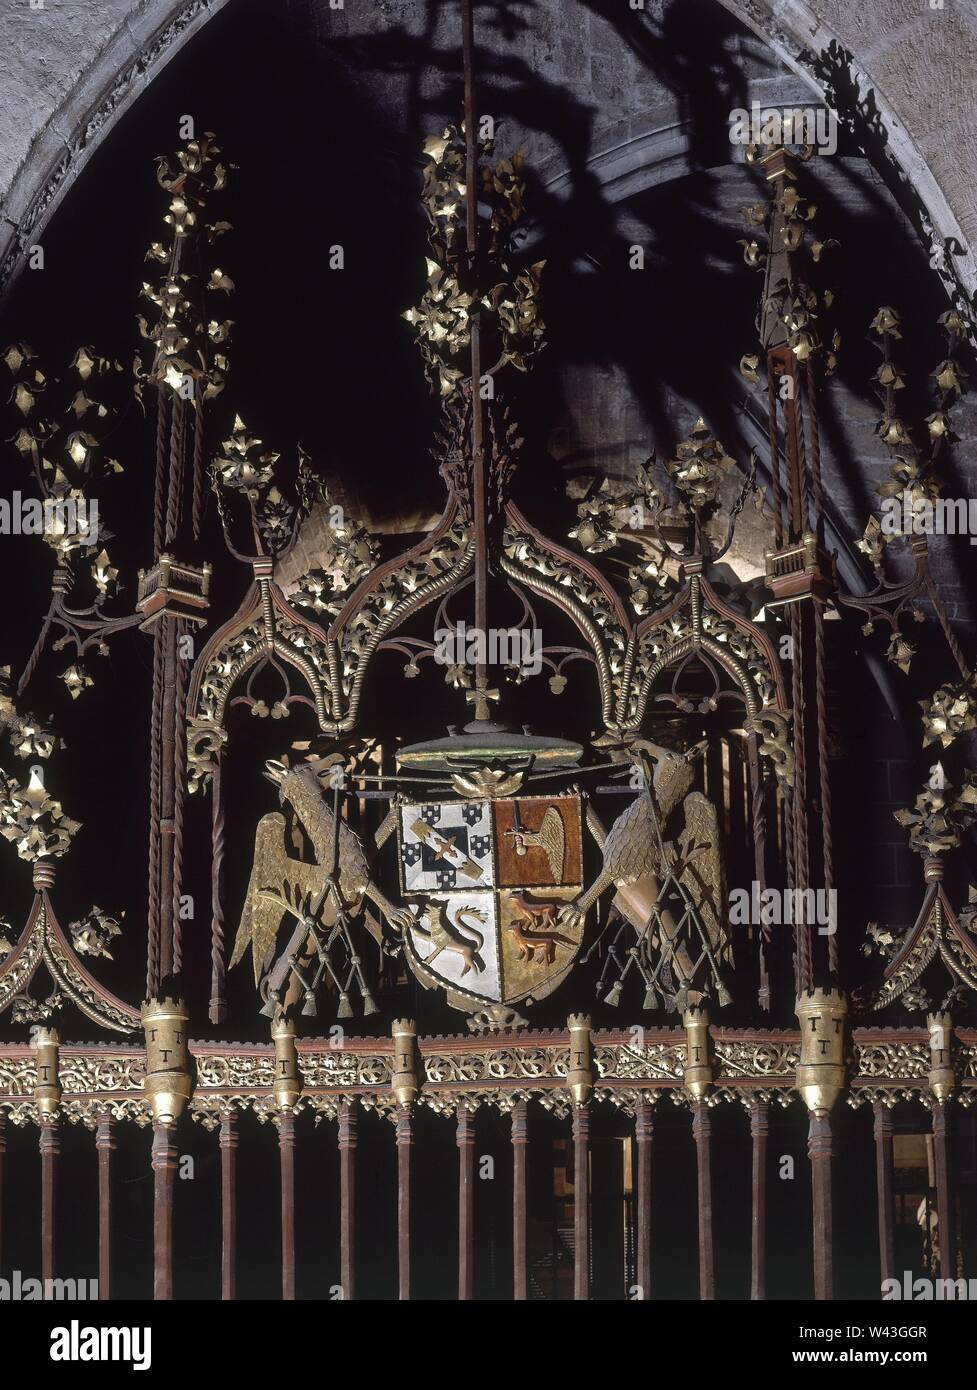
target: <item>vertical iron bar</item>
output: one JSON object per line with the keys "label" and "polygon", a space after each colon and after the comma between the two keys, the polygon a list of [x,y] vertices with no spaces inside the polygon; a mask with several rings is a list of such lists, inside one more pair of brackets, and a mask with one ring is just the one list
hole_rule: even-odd
{"label": "vertical iron bar", "polygon": [[511,1139],[513,1155],[513,1296],[515,1301],[524,1301],[528,1298],[527,1275],[527,1164],[528,1138],[528,1102],[521,1098],[514,1103],[511,1113]]}
{"label": "vertical iron bar", "polygon": [[161,1120],[155,1120],[151,1162],[154,1175],[154,1300],[167,1301],[173,1298],[173,1212],[174,1179],[178,1158],[174,1125]]}
{"label": "vertical iron bar", "polygon": [[590,1113],[589,1104],[574,1104],[572,1127],[574,1147],[574,1300],[587,1301],[590,1295],[590,1204],[589,1159]]}
{"label": "vertical iron bar", "polygon": [[882,1281],[894,1276],[894,1184],[893,1161],[893,1127],[890,1109],[878,1098],[873,1105],[874,1121],[873,1126],[876,1154],[876,1166],[880,1267]]}
{"label": "vertical iron bar", "polygon": [[225,1302],[236,1298],[236,1262],[237,1210],[236,1191],[238,1132],[238,1119],[232,1111],[222,1117],[219,1140],[221,1164],[222,1252],[221,1263],[221,1297]]}
{"label": "vertical iron bar", "polygon": [[752,1099],[750,1107],[750,1128],[752,1143],[752,1225],[751,1248],[751,1300],[764,1300],[766,1296],[766,1239],[767,1193],[766,1189],[767,1149],[769,1128],[768,1103],[759,1099]]}
{"label": "vertical iron bar", "polygon": [[398,1273],[399,1300],[405,1301],[410,1299],[411,1269],[411,1167],[413,1139],[413,1129],[411,1111],[404,1106],[398,1114],[396,1126],[396,1139],[398,1170]]}
{"label": "vertical iron bar", "polygon": [[296,1295],[295,1284],[295,1124],[293,1111],[284,1108],[280,1116],[279,1136],[281,1187],[281,1296],[283,1301],[293,1301]]}
{"label": "vertical iron bar", "polygon": [[160,982],[165,981],[174,971],[174,935],[176,924],[173,919],[172,906],[174,900],[176,824],[175,807],[176,793],[177,683],[177,621],[165,615],[160,621],[160,639],[164,644],[164,672],[162,696],[161,749],[161,818],[159,822],[159,833],[161,838],[160,885]]}
{"label": "vertical iron bar", "polygon": [[698,1240],[699,1270],[699,1300],[713,1300],[715,1296],[715,1272],[712,1203],[711,1160],[711,1120],[707,1104],[700,1099],[694,1102],[693,1115],[693,1132],[697,1154]]}
{"label": "vertical iron bar", "polygon": [[108,1112],[101,1112],[98,1117],[96,1133],[96,1145],[98,1170],[99,1301],[111,1300],[111,1235],[112,1231],[111,1192],[112,1152],[116,1146],[113,1124]]}
{"label": "vertical iron bar", "polygon": [[0,1112],[0,1269],[3,1265],[3,1202],[4,1186],[3,1182],[4,1170],[4,1161],[6,1150],[6,1119]]}
{"label": "vertical iron bar", "polygon": [[654,1129],[652,1104],[643,1098],[635,1107],[635,1133],[637,1149],[637,1252],[636,1279],[642,1300],[649,1300],[651,1296],[651,1206],[652,1184],[652,1149]]}
{"label": "vertical iron bar", "polygon": [[211,933],[211,994],[209,1006],[209,1018],[212,1024],[219,1024],[226,1016],[226,960],[224,935],[223,882],[223,865],[225,849],[225,815],[222,782],[222,758],[218,755],[213,773],[211,790],[212,816],[211,909],[212,914]]}
{"label": "vertical iron bar", "polygon": [[57,1119],[50,1115],[43,1115],[40,1122],[39,1147],[41,1162],[41,1258],[42,1280],[46,1293],[49,1281],[55,1279],[56,1164],[56,1160],[60,1150],[60,1144]]}
{"label": "vertical iron bar", "polygon": [[[766,795],[760,764],[758,739],[755,733],[748,736],[747,753],[753,842],[754,846],[754,871],[760,895],[766,889]],[[768,1013],[770,1009],[770,962],[769,958],[771,931],[761,923],[757,928],[758,982],[758,1004]]]}
{"label": "vertical iron bar", "polygon": [[951,1180],[951,1142],[948,1110],[945,1103],[934,1100],[931,1105],[937,1202],[937,1226],[939,1245],[940,1276],[944,1279],[955,1279],[955,1232],[954,1193]]}
{"label": "vertical iron bar", "polygon": [[338,1134],[338,1144],[340,1155],[340,1219],[341,1225],[340,1240],[341,1282],[343,1300],[352,1300],[355,1296],[355,1164],[358,1133],[358,1117],[355,1100],[348,1100],[341,1105],[339,1113]]}
{"label": "vertical iron bar", "polygon": [[456,1110],[456,1141],[459,1153],[459,1196],[458,1297],[461,1302],[471,1300],[473,1296],[474,1274],[474,1156],[475,1131],[472,1114],[467,1105],[461,1103]]}
{"label": "vertical iron bar", "polygon": [[811,1111],[809,1121],[808,1147],[812,1176],[814,1271],[815,1295],[816,1300],[829,1300],[833,1298],[833,1215],[832,1182],[833,1140],[830,1114]]}
{"label": "vertical iron bar", "polygon": [[[472,483],[473,523],[475,546],[474,576],[475,582],[475,627],[484,634],[488,623],[487,600],[488,560],[486,467],[484,443],[484,421],[481,394],[481,343],[479,313],[478,214],[478,141],[473,51],[474,45],[473,0],[463,0],[462,28],[463,35],[464,99],[466,154],[466,242],[469,264],[469,283],[466,287],[475,297],[470,321],[471,345],[472,455],[473,478]],[[484,662],[476,666],[477,684],[484,687],[486,670]]]}

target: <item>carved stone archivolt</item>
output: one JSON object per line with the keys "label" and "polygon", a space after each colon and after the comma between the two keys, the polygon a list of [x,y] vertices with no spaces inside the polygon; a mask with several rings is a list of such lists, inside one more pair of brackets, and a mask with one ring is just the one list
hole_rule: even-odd
{"label": "carved stone archivolt", "polygon": [[[227,0],[189,0],[181,6],[173,6],[174,14],[133,53],[131,28],[127,22],[120,28],[128,59],[118,72],[101,77],[104,86],[94,105],[82,115],[66,144],[66,131],[70,128],[76,100],[83,99],[84,83],[75,84],[67,100],[68,111],[62,110],[57,117],[57,148],[58,152],[43,183],[31,199],[18,223],[0,243],[4,250],[0,262],[0,295],[7,290],[28,247],[37,242],[51,215],[104,134],[170,58]],[[113,42],[98,57],[111,64]],[[54,140],[48,135],[55,121],[38,138],[53,146]],[[35,167],[32,160],[24,172]]]}

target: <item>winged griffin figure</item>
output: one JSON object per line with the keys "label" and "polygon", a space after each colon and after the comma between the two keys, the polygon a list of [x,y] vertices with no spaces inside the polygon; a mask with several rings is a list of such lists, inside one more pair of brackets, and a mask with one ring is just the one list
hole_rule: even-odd
{"label": "winged griffin figure", "polygon": [[638,795],[606,832],[591,807],[587,811],[587,825],[603,853],[603,867],[596,881],[561,915],[565,920],[579,921],[607,889],[616,888],[612,906],[637,935],[638,943],[627,948],[622,961],[615,939],[599,987],[602,992],[615,965],[621,972],[606,996],[609,1003],[617,1004],[625,976],[635,967],[646,985],[645,1008],[657,1007],[661,988],[669,1006],[681,1008],[698,1001],[711,986],[720,1005],[730,1001],[719,967],[729,959],[729,944],[723,923],[725,898],[721,836],[715,807],[703,793],[693,790],[693,762],[706,746],[700,743],[683,755],[642,739],[629,745],[643,783]]}
{"label": "winged griffin figure", "polygon": [[[339,1016],[349,1016],[348,989],[355,983],[362,994],[366,1013],[375,1011],[354,944],[347,935],[350,923],[361,916],[374,938],[382,945],[383,928],[369,908],[371,903],[391,926],[400,931],[413,920],[410,911],[394,906],[375,885],[361,840],[340,816],[338,826],[324,782],[313,765],[306,762],[290,768],[272,759],[266,763],[265,775],[278,786],[281,800],[291,808],[311,844],[316,863],[305,863],[287,852],[288,828],[285,816],[276,811],[263,816],[256,829],[253,866],[230,966],[236,965],[251,947],[255,978],[267,998],[264,1013],[287,1008],[304,992],[306,1013],[314,1012],[314,991],[323,975],[329,975],[340,992]],[[297,921],[292,937],[278,961],[274,960],[274,947],[283,918],[290,913]],[[333,949],[341,937],[347,949],[348,969],[344,979],[334,962]],[[383,826],[376,839],[382,844]]]}

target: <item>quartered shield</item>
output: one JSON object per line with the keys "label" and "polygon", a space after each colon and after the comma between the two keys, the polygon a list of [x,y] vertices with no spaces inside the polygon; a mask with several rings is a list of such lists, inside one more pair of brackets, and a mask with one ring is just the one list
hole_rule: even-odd
{"label": "quartered shield", "polygon": [[405,934],[405,954],[415,975],[425,987],[443,986],[453,1006],[513,1003],[547,996],[571,969],[580,948],[583,928],[560,920],[560,911],[582,891],[581,801],[577,795],[489,800],[407,803],[400,807],[399,840],[401,891],[415,918]]}

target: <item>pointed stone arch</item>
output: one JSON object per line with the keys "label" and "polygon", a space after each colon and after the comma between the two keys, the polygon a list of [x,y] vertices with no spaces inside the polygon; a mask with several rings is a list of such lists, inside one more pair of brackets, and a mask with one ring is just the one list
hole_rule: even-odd
{"label": "pointed stone arch", "polygon": [[[0,178],[0,297],[11,287],[33,245],[102,140],[177,53],[227,5],[226,0],[124,0],[108,0],[97,6],[29,10],[9,5],[0,22]],[[967,15],[945,11],[936,25],[926,7],[904,24],[889,23],[881,5],[869,12],[837,0],[718,0],[824,99],[828,94],[816,60],[830,51],[851,57],[846,76],[861,96],[871,95],[891,169],[915,194],[920,207],[915,229],[928,248],[935,243],[957,247],[942,277],[951,298],[956,290],[971,298],[977,288],[977,264],[969,243],[977,237],[977,153],[963,79],[956,86],[959,102],[951,103],[952,86],[941,79],[945,68],[959,72],[977,63],[977,33]],[[928,72],[939,91],[938,117],[929,117],[922,99],[928,89],[913,76]]]}

